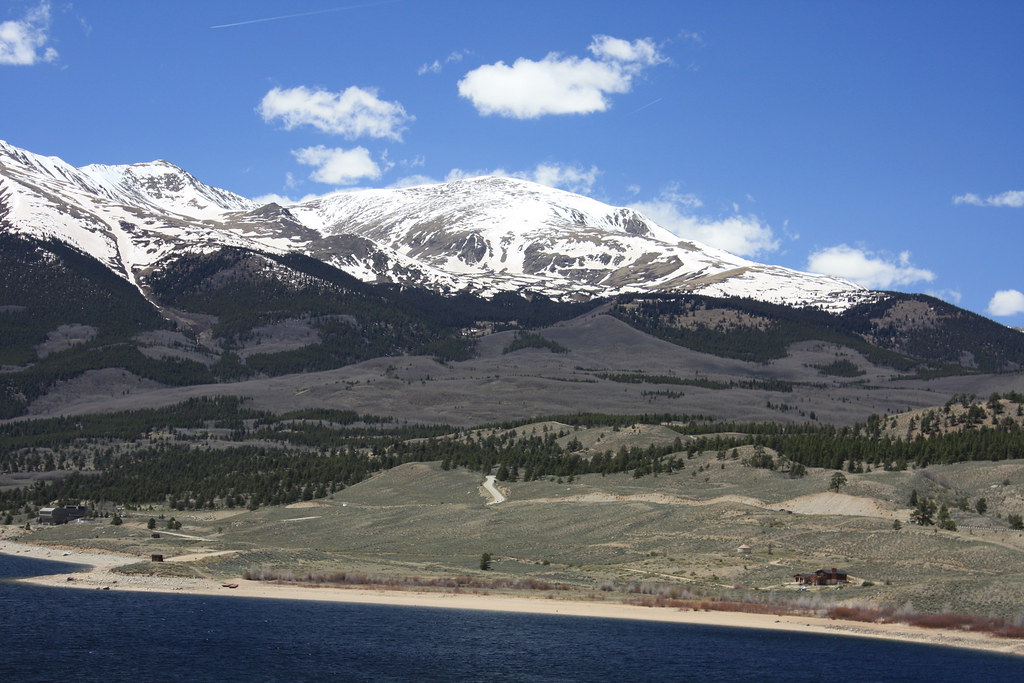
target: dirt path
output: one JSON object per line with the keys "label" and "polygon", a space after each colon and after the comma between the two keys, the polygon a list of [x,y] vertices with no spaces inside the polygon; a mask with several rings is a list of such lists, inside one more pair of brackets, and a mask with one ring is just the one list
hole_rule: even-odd
{"label": "dirt path", "polygon": [[165,558],[164,559],[165,562],[189,562],[199,560],[210,557],[219,556],[238,553],[238,550],[223,550],[221,551],[205,551]]}
{"label": "dirt path", "polygon": [[[648,571],[648,570],[620,567],[616,568],[621,571],[636,573],[648,576],[653,576],[665,578],[676,581],[680,581],[690,583],[694,583],[696,579],[689,577],[666,573]],[[731,586],[726,586],[727,588],[731,588]]]}
{"label": "dirt path", "polygon": [[483,487],[488,493],[491,496],[492,500],[485,504],[489,506],[499,504],[505,501],[506,497],[495,487],[494,483],[496,478],[493,474],[486,477]]}
{"label": "dirt path", "polygon": [[212,542],[211,539],[206,538],[198,536],[185,534],[163,530],[158,530],[154,532],[163,535],[170,536],[192,540],[202,541],[207,542]]}

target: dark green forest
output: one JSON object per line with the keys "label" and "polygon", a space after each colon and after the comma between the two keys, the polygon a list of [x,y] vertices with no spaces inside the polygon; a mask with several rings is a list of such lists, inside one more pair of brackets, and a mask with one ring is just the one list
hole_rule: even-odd
{"label": "dark green forest", "polygon": [[[214,317],[212,331],[218,343],[219,360],[209,365],[173,357],[153,358],[143,353],[134,335],[147,330],[178,329],[193,337],[202,329],[172,325],[135,287],[112,273],[100,263],[64,245],[0,234],[0,267],[6,275],[0,282],[0,364],[16,367],[0,375],[0,419],[23,415],[28,405],[55,384],[97,368],[121,368],[137,376],[171,386],[229,382],[252,377],[327,370],[377,357],[426,354],[442,362],[467,359],[473,356],[476,340],[465,331],[485,320],[495,329],[541,327],[585,312],[595,304],[559,303],[537,295],[528,299],[514,294],[499,294],[489,300],[466,294],[448,297],[423,290],[366,284],[324,263],[299,255],[273,256],[235,249],[180,257],[150,279],[149,286],[155,300],[175,313],[179,321],[200,314]],[[244,361],[233,351],[255,335],[255,328],[290,319],[309,319],[320,341],[295,350],[252,354]],[[93,327],[95,335],[82,343],[39,357],[36,347],[63,323]]]}
{"label": "dark green forest", "polygon": [[[572,478],[585,474],[631,473],[636,478],[681,472],[698,453],[715,452],[721,458],[736,457],[735,448],[752,445],[754,455],[743,459],[744,465],[777,471],[779,476],[803,476],[810,467],[861,472],[876,468],[898,470],[965,461],[996,461],[1024,457],[1024,433],[1018,421],[999,416],[1020,409],[1022,396],[1012,394],[1003,401],[997,396],[969,403],[973,410],[950,414],[958,429],[901,439],[887,432],[889,418],[876,416],[854,427],[723,422],[702,416],[664,415],[616,416],[589,414],[550,417],[545,420],[564,424],[556,431],[547,427],[522,431],[528,420],[459,430],[451,427],[398,424],[390,419],[345,411],[313,410],[277,415],[250,409],[237,398],[197,399],[166,408],[113,414],[9,423],[0,427],[0,468],[4,473],[74,471],[49,482],[0,491],[0,509],[11,517],[51,503],[109,502],[136,508],[163,503],[179,509],[250,507],[284,504],[321,497],[365,479],[370,474],[410,462],[439,461],[443,469],[465,468],[506,481],[528,481],[542,477]],[[666,424],[680,434],[672,445],[602,451],[584,448],[571,434],[578,428],[603,427],[613,431],[637,423]]]}

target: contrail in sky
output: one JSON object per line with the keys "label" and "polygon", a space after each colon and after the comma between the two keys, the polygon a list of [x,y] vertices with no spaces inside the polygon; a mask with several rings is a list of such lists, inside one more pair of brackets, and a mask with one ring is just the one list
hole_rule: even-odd
{"label": "contrail in sky", "polygon": [[256,19],[226,24],[211,26],[210,29],[216,29],[234,27],[267,22],[308,16],[354,9],[395,3],[400,0],[386,0],[383,2],[379,2],[347,6],[301,13]]}
{"label": "contrail in sky", "polygon": [[658,98],[636,109],[630,113],[634,114],[656,104],[663,100],[665,98]]}

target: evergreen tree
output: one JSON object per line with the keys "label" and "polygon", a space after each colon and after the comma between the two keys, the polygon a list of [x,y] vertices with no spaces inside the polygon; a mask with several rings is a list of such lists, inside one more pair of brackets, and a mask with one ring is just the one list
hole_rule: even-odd
{"label": "evergreen tree", "polygon": [[939,510],[938,517],[938,527],[945,530],[955,531],[957,530],[957,526],[951,516],[947,507],[944,503]]}
{"label": "evergreen tree", "polygon": [[918,497],[917,506],[911,514],[911,521],[921,526],[934,525],[934,516],[936,512],[936,504],[931,498],[923,497]]}

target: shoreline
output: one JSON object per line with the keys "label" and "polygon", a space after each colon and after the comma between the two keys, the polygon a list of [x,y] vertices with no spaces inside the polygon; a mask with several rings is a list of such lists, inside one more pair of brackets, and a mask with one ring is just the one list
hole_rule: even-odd
{"label": "shoreline", "polygon": [[[943,629],[931,629],[901,624],[887,624],[841,620],[819,617],[714,611],[692,611],[675,608],[638,606],[615,602],[574,600],[501,594],[459,593],[418,590],[392,590],[305,585],[235,579],[226,580],[120,575],[110,571],[115,567],[139,561],[137,557],[122,555],[44,547],[4,540],[0,544],[0,554],[89,566],[89,570],[19,578],[15,582],[48,587],[219,596],[262,599],[279,599],[524,613],[599,618],[642,620],[706,626],[725,626],[884,639],[911,643],[982,650],[994,653],[1024,656],[1024,640],[999,638],[984,633]],[[227,588],[226,583],[237,584],[237,588]]]}

